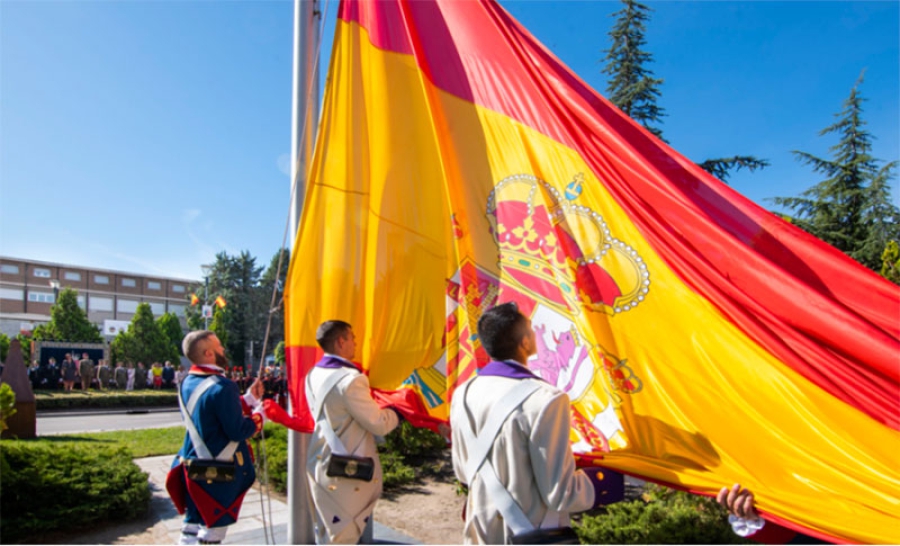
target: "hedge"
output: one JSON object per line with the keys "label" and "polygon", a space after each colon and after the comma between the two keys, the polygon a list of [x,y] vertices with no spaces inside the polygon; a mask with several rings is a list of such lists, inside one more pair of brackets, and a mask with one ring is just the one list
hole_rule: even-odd
{"label": "hedge", "polygon": [[4,543],[27,542],[40,542],[40,537],[53,531],[86,528],[105,521],[127,521],[141,516],[147,512],[151,495],[146,474],[132,462],[130,452],[126,447],[79,443],[55,443],[51,445],[23,440],[4,440],[0,445],[0,523]]}
{"label": "hedge", "polygon": [[168,406],[177,407],[178,403],[177,396],[174,390],[164,391],[142,390],[138,391],[95,391],[66,393],[59,391],[39,391],[35,392],[36,410],[77,409],[105,408],[118,407],[132,408],[137,407],[157,407]]}

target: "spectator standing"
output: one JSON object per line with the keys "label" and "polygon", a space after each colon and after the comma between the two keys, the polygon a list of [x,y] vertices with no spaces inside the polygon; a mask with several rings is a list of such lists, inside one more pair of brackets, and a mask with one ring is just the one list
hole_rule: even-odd
{"label": "spectator standing", "polygon": [[81,380],[82,391],[86,391],[90,388],[95,372],[94,360],[90,359],[88,353],[84,352],[81,359],[78,364],[78,369]]}
{"label": "spectator standing", "polygon": [[64,390],[66,392],[72,392],[76,380],[77,368],[76,364],[72,358],[71,353],[66,353],[63,361],[60,366],[60,375],[62,379]]}
{"label": "spectator standing", "polygon": [[147,376],[152,379],[152,385],[155,390],[161,390],[163,382],[162,376],[163,372],[161,364],[158,362],[153,362],[151,369],[151,374]]}
{"label": "spectator standing", "polygon": [[111,370],[110,370],[106,360],[102,358],[99,363],[97,374],[98,384],[98,388],[101,390],[105,390],[109,386],[111,374]]}
{"label": "spectator standing", "polygon": [[175,374],[175,370],[172,365],[171,361],[166,361],[162,372],[163,388],[169,389],[174,386]]}
{"label": "spectator standing", "polygon": [[142,362],[138,362],[135,369],[134,388],[136,390],[144,390],[147,386],[147,375],[148,371]]}
{"label": "spectator standing", "polygon": [[125,390],[127,386],[128,382],[128,370],[124,366],[122,361],[119,361],[116,363],[116,367],[114,371],[114,378],[117,390]]}
{"label": "spectator standing", "polygon": [[133,363],[129,362],[127,365],[127,376],[126,391],[133,391],[135,388],[135,384],[137,375],[137,371]]}

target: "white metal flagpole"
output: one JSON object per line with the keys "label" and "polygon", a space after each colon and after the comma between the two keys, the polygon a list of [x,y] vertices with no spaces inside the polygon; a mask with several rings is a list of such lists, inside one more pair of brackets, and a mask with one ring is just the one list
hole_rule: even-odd
{"label": "white metal flagpole", "polygon": [[[319,90],[316,57],[319,51],[319,27],[316,20],[322,15],[317,6],[317,0],[294,0],[294,46],[292,112],[291,165],[292,201],[290,212],[289,234],[292,247],[298,230],[305,195],[307,167],[311,163],[319,114]],[[288,503],[289,517],[287,529],[288,544],[314,544],[313,511],[305,471],[309,440],[309,435],[289,430],[288,441]]]}

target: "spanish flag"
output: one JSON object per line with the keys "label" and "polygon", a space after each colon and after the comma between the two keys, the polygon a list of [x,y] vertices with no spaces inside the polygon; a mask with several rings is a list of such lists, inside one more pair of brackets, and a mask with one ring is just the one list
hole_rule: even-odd
{"label": "spanish flag", "polygon": [[190,298],[190,305],[193,306],[198,304],[200,300],[198,296],[194,293],[191,293]]}
{"label": "spanish flag", "polygon": [[224,298],[220,295],[221,296],[217,296],[214,302],[219,308],[223,308],[226,306],[226,302]]}
{"label": "spanish flag", "polygon": [[707,496],[738,481],[753,491],[766,518],[816,537],[844,542],[900,543],[900,373],[900,290],[829,246],[757,206],[643,129],[583,82],[496,3],[486,0],[363,0],[341,3],[317,144],[286,289],[287,335],[291,401],[299,420],[311,425],[303,393],[303,375],[316,361],[315,329],[326,318],[351,322],[359,342],[357,358],[376,389],[413,391],[429,416],[446,419],[453,391],[487,361],[474,327],[485,308],[515,300],[536,328],[539,350],[529,367],[572,399],[572,444],[578,458]]}

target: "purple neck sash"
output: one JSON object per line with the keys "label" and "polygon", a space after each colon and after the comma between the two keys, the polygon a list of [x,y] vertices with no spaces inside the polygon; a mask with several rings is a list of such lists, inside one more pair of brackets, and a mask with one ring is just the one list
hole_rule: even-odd
{"label": "purple neck sash", "polygon": [[353,363],[341,358],[331,355],[325,355],[320,361],[315,364],[316,367],[333,369],[342,368],[350,368],[359,371],[359,369]]}
{"label": "purple neck sash", "polygon": [[523,365],[513,360],[499,361],[493,360],[478,371],[478,376],[491,376],[504,377],[514,379],[537,379],[543,381],[543,379],[536,375]]}

